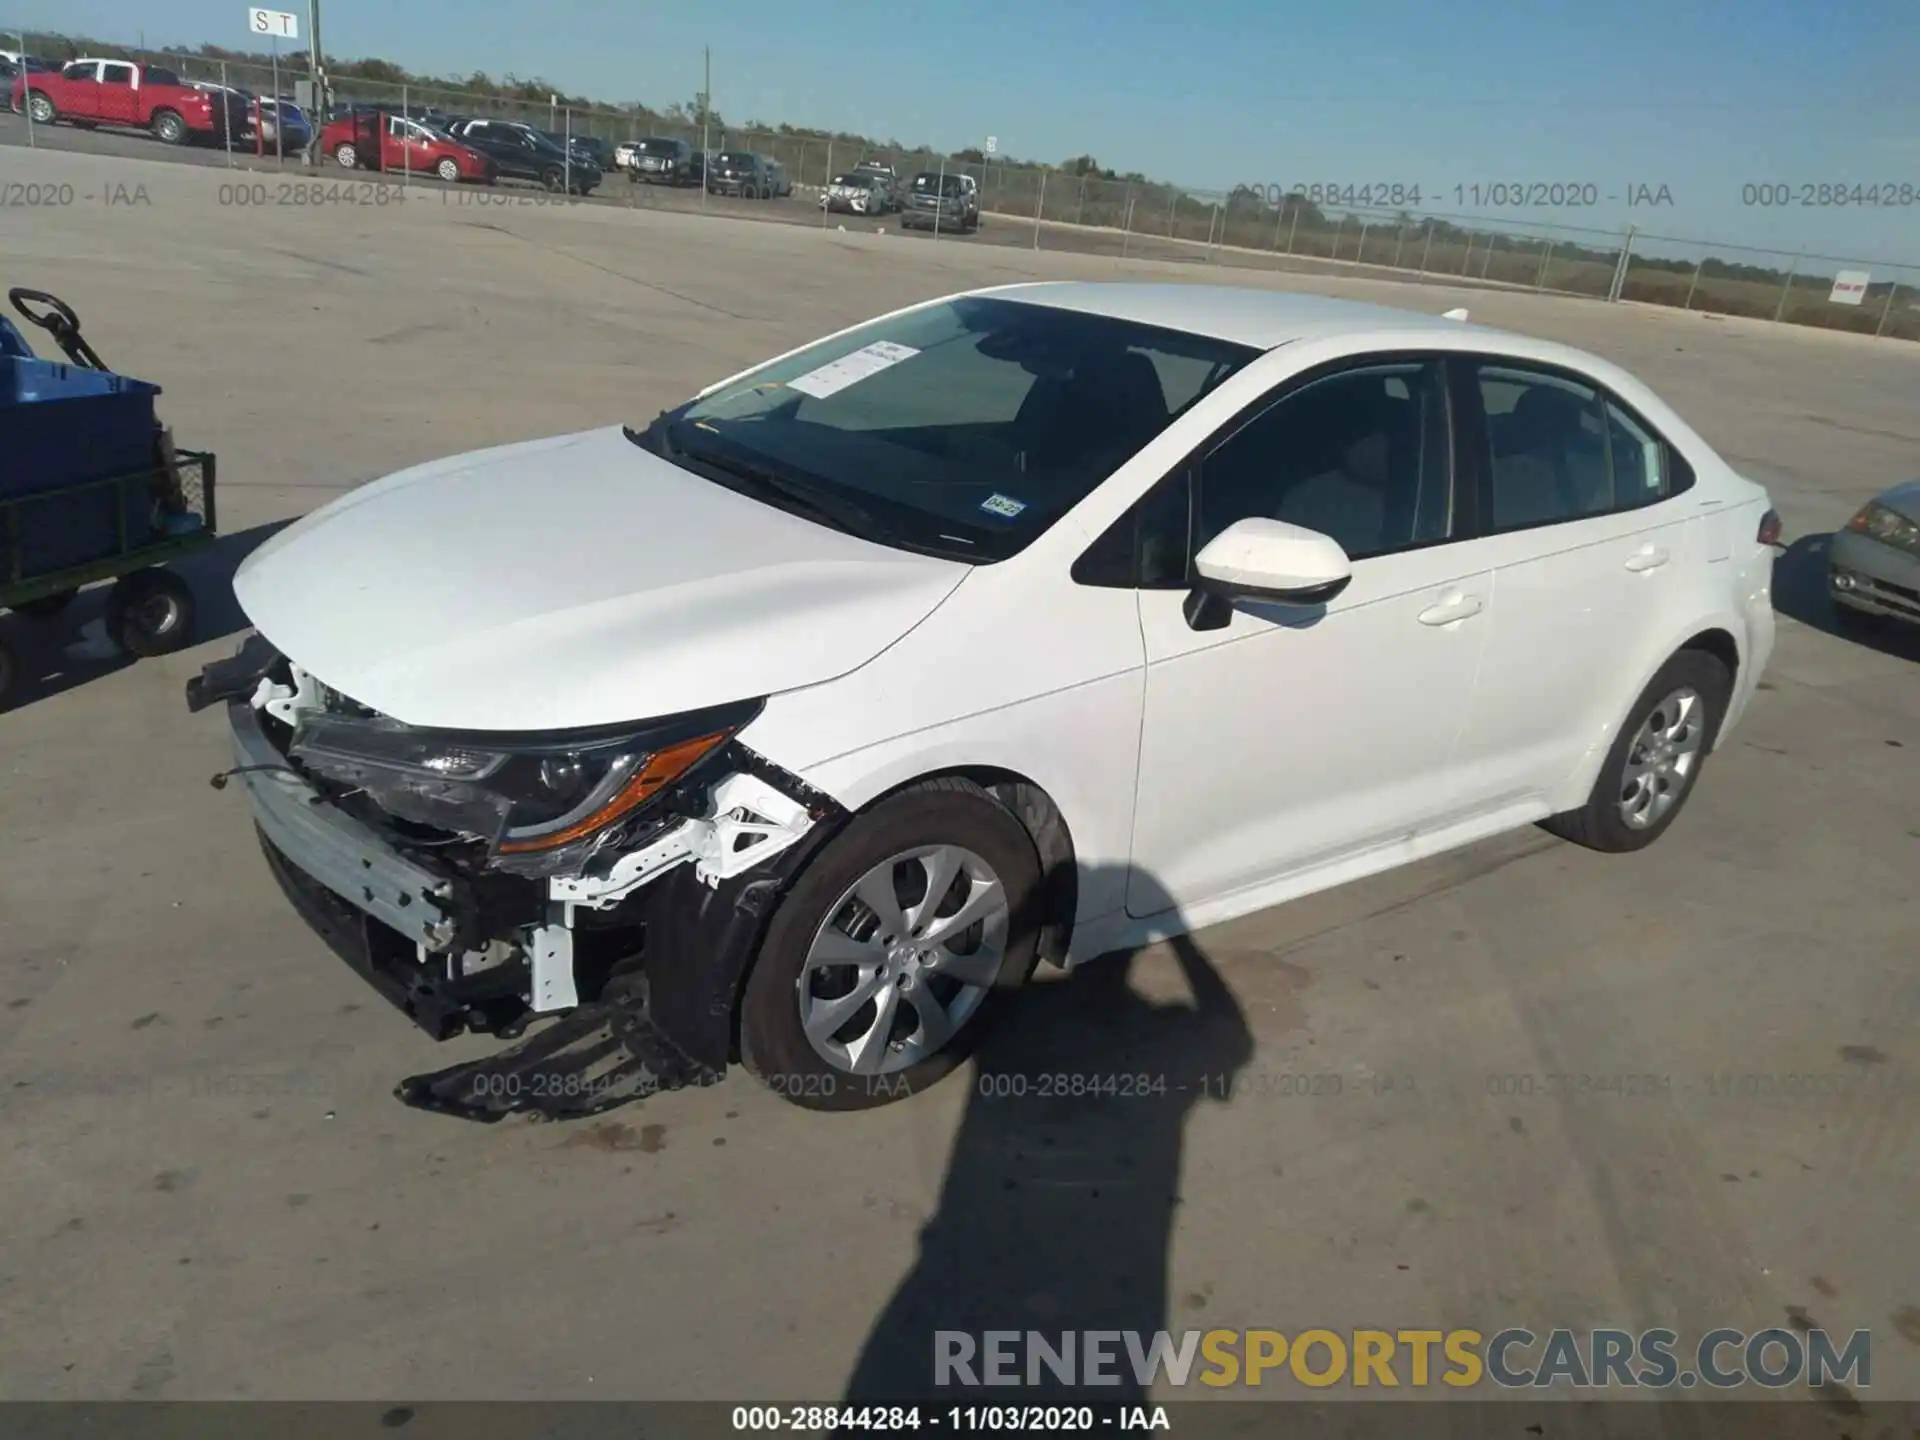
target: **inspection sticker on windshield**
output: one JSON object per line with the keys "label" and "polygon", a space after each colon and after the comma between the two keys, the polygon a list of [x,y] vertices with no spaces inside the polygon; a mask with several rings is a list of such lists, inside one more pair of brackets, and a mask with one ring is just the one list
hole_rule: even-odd
{"label": "inspection sticker on windshield", "polygon": [[788,387],[815,398],[825,398],[919,353],[916,349],[890,342],[875,342],[787,382]]}
{"label": "inspection sticker on windshield", "polygon": [[978,506],[983,510],[1009,519],[1015,517],[1027,508],[1026,503],[995,492]]}

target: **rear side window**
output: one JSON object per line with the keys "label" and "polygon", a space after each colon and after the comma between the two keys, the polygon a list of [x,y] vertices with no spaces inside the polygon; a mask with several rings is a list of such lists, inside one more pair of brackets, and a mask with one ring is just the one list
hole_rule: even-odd
{"label": "rear side window", "polygon": [[113,85],[132,86],[134,75],[133,66],[124,64],[107,64],[102,67],[102,82]]}

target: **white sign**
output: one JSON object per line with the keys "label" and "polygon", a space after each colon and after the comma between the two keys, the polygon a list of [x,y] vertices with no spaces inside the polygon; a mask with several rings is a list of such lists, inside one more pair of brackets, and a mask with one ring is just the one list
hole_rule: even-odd
{"label": "white sign", "polygon": [[787,382],[788,387],[811,397],[824,399],[860,381],[889,368],[920,352],[915,349],[890,342],[874,342],[845,356]]}
{"label": "white sign", "polygon": [[1857,306],[1863,303],[1869,283],[1869,271],[1843,270],[1837,273],[1830,296],[1830,302]]}
{"label": "white sign", "polygon": [[985,154],[990,155],[995,154],[997,149],[997,137],[993,136],[987,136],[985,146]]}
{"label": "white sign", "polygon": [[248,12],[250,34],[293,40],[298,39],[298,23],[295,14],[251,7]]}

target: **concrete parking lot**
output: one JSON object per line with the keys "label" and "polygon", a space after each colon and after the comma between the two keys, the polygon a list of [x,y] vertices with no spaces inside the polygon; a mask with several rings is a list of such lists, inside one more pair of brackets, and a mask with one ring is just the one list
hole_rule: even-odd
{"label": "concrete parking lot", "polygon": [[[1819,592],[1819,541],[1880,487],[1920,470],[1920,347],[1569,299],[1216,268],[1208,276],[1444,310],[1580,345],[1636,370],[1774,495],[1794,544],[1777,571],[1780,643],[1763,692],[1672,834],[1641,855],[1604,858],[1529,831],[1196,935],[1240,1018],[1195,1018],[1174,946],[1039,985],[980,1063],[997,1070],[1163,1071],[1192,1081],[1186,1105],[987,1099],[967,1072],[914,1101],[851,1117],[803,1113],[740,1074],[570,1126],[470,1126],[402,1108],[394,1082],[487,1046],[422,1038],[309,936],[271,884],[238,797],[206,783],[230,762],[219,718],[185,713],[181,683],[236,642],[224,575],[272,526],[385,471],[460,450],[650,416],[718,376],[854,319],[935,294],[1025,278],[1197,277],[1193,267],[745,222],[641,207],[488,203],[463,192],[221,205],[222,171],[124,156],[4,149],[0,180],[53,188],[54,202],[0,208],[0,281],[62,294],[114,368],[156,381],[179,442],[219,453],[224,548],[199,568],[204,644],[131,667],[97,657],[90,599],[51,634],[0,616],[36,667],[23,703],[0,720],[0,1396],[14,1398],[835,1398],[893,1297],[991,1277],[1072,1327],[1119,1289],[1145,1327],[1622,1327],[1871,1329],[1874,1399],[1920,1400],[1920,1277],[1908,1228],[1920,1198],[1920,646],[1839,636]],[[920,1230],[938,1213],[968,1215],[969,1253],[920,1249]],[[1856,1398],[1829,1391],[1811,1418],[1840,1435]]]}

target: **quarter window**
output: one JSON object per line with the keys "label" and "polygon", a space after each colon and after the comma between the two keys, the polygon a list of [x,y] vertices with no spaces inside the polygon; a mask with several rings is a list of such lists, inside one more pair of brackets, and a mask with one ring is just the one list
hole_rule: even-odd
{"label": "quarter window", "polygon": [[1202,465],[1196,549],[1237,521],[1256,516],[1284,520],[1332,537],[1356,560],[1447,539],[1452,532],[1451,448],[1444,374],[1438,363],[1412,361],[1340,372],[1308,384],[1249,421],[1207,455]]}

